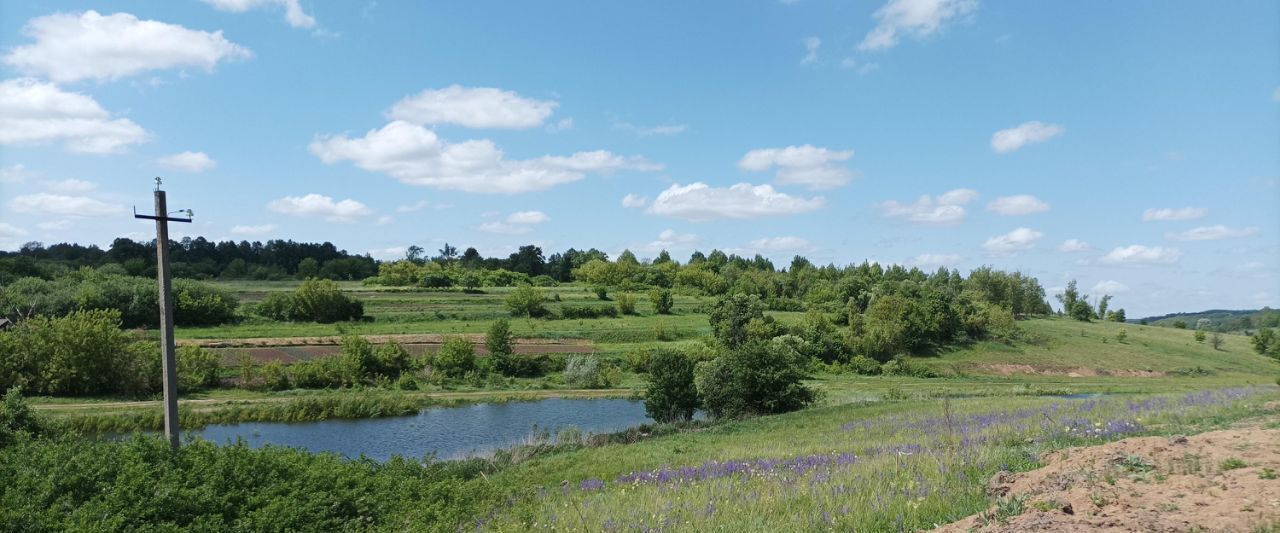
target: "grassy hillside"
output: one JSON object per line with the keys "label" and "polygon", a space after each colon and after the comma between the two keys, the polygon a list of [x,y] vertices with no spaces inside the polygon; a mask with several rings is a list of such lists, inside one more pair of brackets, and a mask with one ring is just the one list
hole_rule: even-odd
{"label": "grassy hillside", "polygon": [[[1255,353],[1246,336],[1224,335],[1221,349],[1213,349],[1208,342],[1196,342],[1193,331],[1159,327],[1107,322],[1083,322],[1060,318],[1026,320],[1018,323],[1025,333],[1024,339],[1010,344],[995,342],[980,342],[946,351],[934,357],[921,357],[921,361],[945,372],[962,375],[981,374],[1024,374],[1092,376],[1096,374],[1135,377],[1154,375],[1205,374],[1196,368],[1213,375],[1280,375],[1280,363]],[[1121,341],[1118,336],[1123,330],[1125,338]]]}

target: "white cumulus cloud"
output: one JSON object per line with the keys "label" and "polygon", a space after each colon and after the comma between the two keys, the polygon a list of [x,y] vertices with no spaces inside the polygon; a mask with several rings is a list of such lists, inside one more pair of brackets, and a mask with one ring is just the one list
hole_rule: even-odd
{"label": "white cumulus cloud", "polygon": [[36,144],[59,142],[67,149],[74,152],[101,154],[121,152],[131,145],[145,142],[148,138],[147,131],[128,119],[114,118],[92,98],[80,93],[63,91],[54,84],[28,78],[18,78],[0,82],[0,144]]}
{"label": "white cumulus cloud", "polygon": [[1012,196],[999,197],[987,204],[986,209],[1001,215],[1025,215],[1046,212],[1051,208],[1049,204],[1031,195],[1016,195]]}
{"label": "white cumulus cloud", "polygon": [[1256,227],[1234,228],[1223,225],[1208,226],[1198,227],[1181,232],[1169,232],[1165,234],[1166,238],[1173,240],[1186,241],[1211,240],[1245,237],[1259,233],[1260,229]]}
{"label": "white cumulus cloud", "polygon": [[813,37],[807,37],[802,41],[806,50],[805,56],[801,59],[801,64],[810,64],[816,62],[818,57],[818,51],[821,44],[821,39],[815,36]]}
{"label": "white cumulus cloud", "polygon": [[333,198],[314,193],[299,197],[289,196],[271,201],[267,206],[270,210],[284,214],[296,216],[314,216],[323,217],[326,221],[346,223],[354,222],[356,219],[370,215],[374,212],[363,203],[350,199],[346,199],[335,202]]}
{"label": "white cumulus cloud", "polygon": [[8,223],[0,222],[0,239],[14,238],[24,236],[28,234],[28,231]]}
{"label": "white cumulus cloud", "polygon": [[545,223],[551,220],[549,216],[539,211],[520,211],[509,214],[503,222],[495,221],[481,224],[475,227],[476,230],[495,234],[516,235],[532,232],[532,225]]}
{"label": "white cumulus cloud", "polygon": [[657,239],[642,245],[634,247],[636,251],[644,253],[655,253],[665,250],[690,250],[698,244],[700,238],[695,234],[683,234],[671,229],[666,229],[659,234]]}
{"label": "white cumulus cloud", "polygon": [[891,200],[883,202],[877,205],[885,217],[902,219],[912,223],[921,224],[953,224],[962,221],[966,213],[964,205],[977,198],[978,193],[971,189],[954,189],[936,197],[924,194],[913,203],[903,203]]}
{"label": "white cumulus cloud", "polygon": [[284,9],[286,22],[292,27],[311,28],[315,25],[315,18],[304,12],[298,0],[201,0],[218,10],[235,13],[243,13],[253,9],[268,7],[279,7]]}
{"label": "white cumulus cloud", "polygon": [[1089,251],[1091,248],[1089,244],[1079,239],[1068,239],[1059,245],[1057,249],[1062,252],[1072,253]]}
{"label": "white cumulus cloud", "polygon": [[1130,290],[1128,286],[1121,282],[1114,280],[1105,280],[1097,283],[1092,287],[1091,292],[1095,294],[1116,294],[1126,292]]}
{"label": "white cumulus cloud", "polygon": [[453,85],[442,89],[429,89],[401,99],[386,114],[389,120],[401,120],[416,124],[455,124],[471,128],[525,129],[540,126],[559,104],[555,102],[525,98],[514,92],[493,88],[470,88]]}
{"label": "white cumulus cloud", "polygon": [[20,164],[14,164],[6,167],[0,167],[0,183],[19,183],[24,181],[30,176],[24,165]]}
{"label": "white cumulus cloud", "polygon": [[1032,248],[1038,239],[1042,238],[1044,233],[1025,227],[1020,227],[1005,234],[989,238],[984,242],[983,247],[988,253],[999,256],[1010,255],[1020,251]]}
{"label": "white cumulus cloud", "polygon": [[91,191],[97,188],[96,184],[88,181],[75,179],[66,179],[64,180],[46,182],[47,188],[52,191],[66,193],[81,193]]}
{"label": "white cumulus cloud", "polygon": [[846,168],[835,163],[849,160],[853,155],[853,150],[831,150],[806,144],[801,146],[790,146],[783,148],[752,149],[738,161],[738,168],[749,171],[765,171],[773,167],[778,167],[774,182],[779,185],[803,185],[812,190],[830,189],[845,185],[854,177],[854,173]]}
{"label": "white cumulus cloud", "polygon": [[642,208],[648,205],[649,201],[647,197],[639,196],[629,192],[622,200],[621,204],[625,208]]}
{"label": "white cumulus cloud", "polygon": [[1198,219],[1204,217],[1207,213],[1207,208],[1189,207],[1182,208],[1150,208],[1144,211],[1142,218],[1143,221],[1180,221]]}
{"label": "white cumulus cloud", "polygon": [[276,226],[272,224],[263,224],[259,225],[238,225],[231,228],[230,233],[237,235],[261,235],[269,233],[275,230]]}
{"label": "white cumulus cloud", "polygon": [[20,213],[88,217],[101,217],[126,214],[124,206],[105,202],[84,196],[76,196],[42,193],[14,197],[9,204],[10,209],[15,212]]}
{"label": "white cumulus cloud", "polygon": [[925,253],[912,258],[909,262],[911,265],[923,268],[935,268],[947,266],[953,266],[963,258],[957,254]]}
{"label": "white cumulus cloud", "polygon": [[71,82],[86,80],[110,81],[151,70],[191,67],[212,71],[218,62],[252,56],[249,50],[225,39],[220,31],[211,33],[153,20],[141,20],[128,12],[105,15],[92,10],[81,13],[57,13],[32,19],[23,27],[22,33],[32,39],[33,43],[14,47],[2,60],[22,73],[41,76],[56,82]]}
{"label": "white cumulus cloud", "polygon": [[156,159],[156,164],[167,169],[196,173],[205,171],[216,167],[216,162],[203,152],[184,151]]}
{"label": "white cumulus cloud", "polygon": [[1062,126],[1055,124],[1044,123],[1037,121],[1029,121],[1012,128],[1000,130],[993,134],[990,143],[993,150],[998,153],[1005,153],[1016,150],[1026,145],[1044,142],[1065,132]]}
{"label": "white cumulus cloud", "polygon": [[756,252],[769,253],[810,251],[815,247],[806,239],[795,236],[780,236],[778,237],[769,237],[757,239],[750,241],[748,245],[749,249]]}
{"label": "white cumulus cloud", "polygon": [[379,129],[370,131],[363,137],[352,138],[342,135],[316,138],[309,146],[310,151],[328,165],[346,160],[365,170],[385,173],[407,184],[467,192],[515,194],[542,190],[584,178],[586,173],[607,173],[624,169],[651,171],[663,168],[640,157],[624,157],[605,151],[578,152],[570,156],[546,156],[523,160],[509,160],[490,140],[473,140],[456,143],[447,142],[422,126],[396,120]]}
{"label": "white cumulus cloud", "polygon": [[1100,259],[1101,262],[1108,264],[1169,264],[1177,262],[1181,255],[1180,251],[1175,248],[1168,248],[1157,246],[1132,245],[1121,247],[1117,247]]}
{"label": "white cumulus cloud", "polygon": [[705,221],[717,219],[742,219],[802,213],[819,209],[826,203],[823,197],[806,198],[798,196],[792,196],[776,191],[770,185],[752,185],[748,183],[741,183],[725,188],[712,187],[702,182],[697,182],[687,185],[674,184],[659,194],[646,211],[651,214],[679,218],[694,221]]}
{"label": "white cumulus cloud", "polygon": [[877,21],[877,26],[870,31],[858,45],[859,50],[881,50],[895,47],[904,35],[919,39],[939,32],[952,20],[973,12],[978,6],[978,0],[891,0],[876,11],[873,16]]}

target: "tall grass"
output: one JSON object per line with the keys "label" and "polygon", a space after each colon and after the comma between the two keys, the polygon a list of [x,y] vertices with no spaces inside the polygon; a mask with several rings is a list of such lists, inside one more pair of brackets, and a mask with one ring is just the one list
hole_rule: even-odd
{"label": "tall grass", "polygon": [[841,422],[829,413],[817,423],[785,432],[780,428],[762,435],[758,424],[751,432],[729,431],[743,443],[727,443],[722,452],[705,454],[699,462],[654,465],[622,459],[624,454],[645,457],[644,450],[634,448],[597,451],[592,474],[564,478],[562,483],[531,489],[532,496],[521,505],[493,513],[482,523],[485,529],[504,531],[547,530],[629,531],[634,530],[725,531],[840,530],[878,531],[926,529],[978,512],[990,504],[983,490],[986,480],[997,471],[1033,469],[1041,452],[1066,446],[1094,444],[1135,435],[1189,432],[1261,412],[1262,400],[1276,397],[1275,388],[1250,388],[1135,398],[1061,399],[949,400],[918,404],[922,409],[905,409]]}

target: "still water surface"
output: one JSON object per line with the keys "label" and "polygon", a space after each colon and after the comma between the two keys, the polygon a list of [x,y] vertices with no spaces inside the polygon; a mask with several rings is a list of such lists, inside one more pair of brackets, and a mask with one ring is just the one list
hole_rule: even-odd
{"label": "still water surface", "polygon": [[257,422],[209,426],[189,433],[219,444],[242,438],[253,448],[268,444],[302,448],[315,452],[335,452],[352,459],[361,455],[381,461],[396,455],[418,459],[432,453],[439,459],[448,459],[510,446],[528,437],[534,426],[549,430],[553,436],[561,427],[576,426],[583,434],[612,432],[652,421],[645,415],[643,402],[623,399],[546,399],[532,402],[482,403],[453,407],[428,408],[415,415],[403,417],[294,423]]}

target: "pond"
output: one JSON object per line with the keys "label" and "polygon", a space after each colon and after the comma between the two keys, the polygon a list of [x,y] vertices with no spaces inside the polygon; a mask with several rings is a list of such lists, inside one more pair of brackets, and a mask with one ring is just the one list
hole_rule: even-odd
{"label": "pond", "polygon": [[575,426],[583,433],[607,433],[653,421],[646,416],[642,401],[619,399],[546,399],[528,402],[480,403],[456,407],[428,408],[415,415],[402,417],[291,423],[264,422],[212,425],[186,433],[220,444],[243,439],[252,447],[268,444],[296,447],[315,452],[335,452],[352,459],[363,455],[381,462],[395,455],[418,459],[433,453],[439,459],[449,459],[484,453],[518,444],[532,434],[533,426],[550,431],[552,435],[560,428]]}

